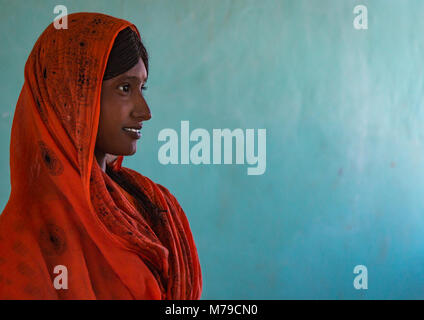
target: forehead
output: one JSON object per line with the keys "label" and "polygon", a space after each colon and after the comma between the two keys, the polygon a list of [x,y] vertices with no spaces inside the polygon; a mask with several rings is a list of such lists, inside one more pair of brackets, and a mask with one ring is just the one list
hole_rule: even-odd
{"label": "forehead", "polygon": [[139,82],[146,82],[148,77],[146,68],[141,58],[140,58],[137,64],[127,71],[119,75],[114,78],[111,78],[117,81],[127,80]]}
{"label": "forehead", "polygon": [[104,86],[110,85],[114,85],[117,82],[126,81],[130,81],[138,84],[141,83],[145,83],[147,80],[148,75],[147,72],[146,67],[145,67],[142,59],[140,58],[137,63],[137,64],[127,71],[110,79],[102,81]]}

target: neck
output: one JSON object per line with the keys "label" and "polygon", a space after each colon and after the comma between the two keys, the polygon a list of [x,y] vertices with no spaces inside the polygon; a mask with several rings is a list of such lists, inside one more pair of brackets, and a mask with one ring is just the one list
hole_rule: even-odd
{"label": "neck", "polygon": [[95,150],[94,154],[97,161],[102,171],[105,172],[106,168],[106,154],[97,150]]}

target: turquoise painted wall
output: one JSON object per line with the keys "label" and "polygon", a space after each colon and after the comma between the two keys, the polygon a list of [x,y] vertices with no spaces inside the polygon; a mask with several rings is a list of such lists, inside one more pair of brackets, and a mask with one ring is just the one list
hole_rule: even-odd
{"label": "turquoise painted wall", "polygon": [[[56,4],[66,4],[68,12],[97,11],[126,19],[138,25],[152,59],[146,96],[154,117],[143,127],[144,135],[136,155],[125,159],[124,164],[166,186],[174,193],[188,216],[197,245],[202,266],[204,281],[203,299],[424,299],[424,152],[424,103],[424,18],[424,2],[420,0],[351,0],[207,1],[203,0],[97,1],[0,1],[0,148],[0,203],[4,208],[10,192],[9,169],[10,132],[15,105],[23,82],[24,64],[35,41],[54,16],[53,9]],[[181,120],[190,120],[190,129],[203,128],[211,133],[214,128],[265,128],[267,132],[267,168],[264,175],[247,176],[247,165],[161,165],[158,160],[158,132],[164,128],[172,128],[179,132]],[[362,3],[368,7],[369,30],[353,29],[353,7]],[[355,290],[353,268],[360,263],[368,267],[368,290]]]}

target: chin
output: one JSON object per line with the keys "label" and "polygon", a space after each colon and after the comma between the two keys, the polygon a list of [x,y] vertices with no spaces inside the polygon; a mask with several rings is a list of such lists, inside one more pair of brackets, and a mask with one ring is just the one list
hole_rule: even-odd
{"label": "chin", "polygon": [[116,146],[113,148],[109,148],[109,152],[106,153],[112,154],[118,156],[130,156],[135,154],[137,150],[137,144],[135,143],[128,143],[128,141],[124,141],[126,142],[122,142],[119,146],[120,147]]}
{"label": "chin", "polygon": [[137,150],[135,145],[134,147],[132,147],[127,150],[126,151],[126,152],[121,153],[121,155],[126,156],[130,156],[135,154]]}

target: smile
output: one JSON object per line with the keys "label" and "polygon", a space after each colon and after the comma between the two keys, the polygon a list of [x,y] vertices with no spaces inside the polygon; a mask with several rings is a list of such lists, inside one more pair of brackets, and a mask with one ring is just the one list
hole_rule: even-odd
{"label": "smile", "polygon": [[124,131],[133,138],[135,139],[139,139],[141,136],[141,132],[140,132],[141,130],[140,129],[130,128],[123,128]]}

